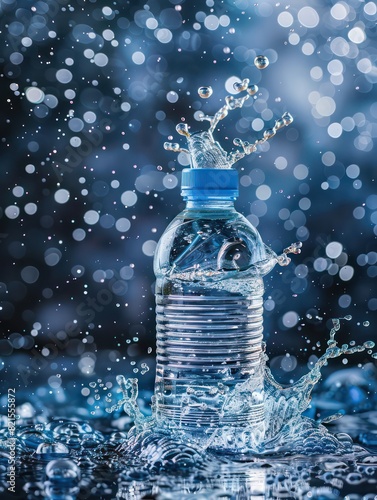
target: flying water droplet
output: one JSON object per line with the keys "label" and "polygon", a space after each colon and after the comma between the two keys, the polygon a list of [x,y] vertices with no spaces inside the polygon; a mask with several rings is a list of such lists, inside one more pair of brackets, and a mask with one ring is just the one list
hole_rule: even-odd
{"label": "flying water droplet", "polygon": [[235,82],[233,85],[233,87],[236,92],[240,92],[245,91],[248,87],[249,83],[249,79],[245,78],[242,82]]}
{"label": "flying water droplet", "polygon": [[178,152],[189,152],[185,149],[180,147],[179,143],[164,142],[164,149],[169,151]]}
{"label": "flying water droplet", "polygon": [[247,93],[251,96],[255,95],[258,91],[259,89],[257,85],[256,84],[252,84],[248,86],[246,90],[247,90]]}
{"label": "flying water droplet", "polygon": [[262,55],[258,55],[254,60],[254,64],[257,68],[261,70],[266,68],[269,64],[269,61],[267,57]]}
{"label": "flying water droplet", "polygon": [[202,99],[206,99],[210,97],[212,95],[213,91],[212,87],[210,86],[203,86],[198,89],[198,94]]}
{"label": "flying water droplet", "polygon": [[282,254],[276,257],[277,263],[281,266],[287,266],[291,261],[291,260],[288,256],[289,253],[297,254],[301,253],[302,242],[297,242],[293,243],[288,247],[284,249]]}
{"label": "flying water droplet", "polygon": [[293,118],[291,114],[288,112],[287,112],[283,114],[282,118],[284,122],[284,125],[287,126],[293,122]]}
{"label": "flying water droplet", "polygon": [[243,147],[244,143],[240,138],[236,138],[233,140],[233,144],[236,146]]}
{"label": "flying water droplet", "polygon": [[292,253],[295,254],[301,254],[302,242],[294,242],[296,243],[292,243],[289,247],[285,248],[283,252],[286,254]]}
{"label": "flying water droplet", "polygon": [[187,124],[185,123],[180,123],[176,125],[176,131],[181,135],[183,135],[187,137],[190,137],[189,129]]}
{"label": "flying water droplet", "polygon": [[364,347],[368,349],[370,349],[374,347],[375,346],[375,342],[371,341],[367,341],[365,342],[364,343]]}

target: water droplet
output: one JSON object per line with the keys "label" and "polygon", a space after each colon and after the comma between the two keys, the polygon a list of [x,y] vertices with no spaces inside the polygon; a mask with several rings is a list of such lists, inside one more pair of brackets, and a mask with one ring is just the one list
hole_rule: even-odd
{"label": "water droplet", "polygon": [[293,122],[293,118],[291,114],[288,112],[287,112],[283,114],[282,118],[284,122],[284,125],[287,126]]}
{"label": "water droplet", "polygon": [[365,341],[367,342],[363,342],[365,343],[363,344],[365,348],[370,349],[374,347],[375,346],[375,342],[371,341]]}
{"label": "water droplet", "polygon": [[254,65],[259,69],[264,69],[269,65],[269,61],[267,57],[262,55],[258,55],[254,60]]}
{"label": "water droplet", "polygon": [[180,123],[176,125],[176,129],[178,133],[187,137],[190,137],[188,126],[186,123]]}
{"label": "water droplet", "polygon": [[242,82],[235,82],[233,85],[234,90],[237,92],[241,92],[247,90],[249,82],[249,79],[245,78]]}
{"label": "water droplet", "polygon": [[76,481],[80,478],[80,471],[76,464],[70,460],[62,459],[54,460],[48,463],[46,467],[46,475],[51,481],[56,482],[61,482],[68,483]]}
{"label": "water droplet", "polygon": [[206,99],[210,97],[212,95],[213,91],[212,87],[210,86],[203,86],[198,89],[198,94],[201,98]]}
{"label": "water droplet", "polygon": [[58,455],[62,455],[69,454],[69,449],[62,443],[57,442],[57,443],[46,442],[38,445],[36,452],[36,454],[44,455],[45,457],[50,456],[52,457]]}
{"label": "water droplet", "polygon": [[297,254],[301,254],[302,242],[296,242],[294,243],[293,243],[288,247],[283,250],[284,254],[288,254],[290,253]]}
{"label": "water droplet", "polygon": [[363,324],[364,327],[368,327],[370,324],[370,322],[368,321],[364,321]]}
{"label": "water droplet", "polygon": [[244,144],[242,140],[240,138],[236,138],[233,140],[233,144],[236,146],[238,146],[243,147],[243,143]]}
{"label": "water droplet", "polygon": [[165,142],[164,145],[164,149],[169,151],[178,152],[180,151],[180,145],[177,143]]}
{"label": "water droplet", "polygon": [[258,91],[259,89],[257,85],[255,84],[250,84],[247,89],[247,93],[251,96],[255,95]]}

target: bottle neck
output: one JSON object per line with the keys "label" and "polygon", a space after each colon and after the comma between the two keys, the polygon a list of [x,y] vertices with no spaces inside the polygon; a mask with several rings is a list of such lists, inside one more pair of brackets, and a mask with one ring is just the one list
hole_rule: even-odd
{"label": "bottle neck", "polygon": [[227,209],[234,209],[234,201],[230,200],[216,199],[210,200],[187,200],[186,205],[186,209],[218,209],[222,210]]}

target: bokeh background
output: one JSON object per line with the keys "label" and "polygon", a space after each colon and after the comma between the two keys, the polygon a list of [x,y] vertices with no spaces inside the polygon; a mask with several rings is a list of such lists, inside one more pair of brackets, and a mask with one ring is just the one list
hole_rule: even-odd
{"label": "bokeh background", "polygon": [[[188,163],[188,156],[163,150],[165,140],[184,141],[175,131],[175,125],[184,120],[193,132],[202,128],[198,112],[212,114],[223,105],[225,96],[233,93],[233,83],[247,77],[260,88],[256,96],[221,122],[217,136],[226,150],[232,150],[234,137],[253,142],[287,110],[293,115],[295,122],[238,164],[241,182],[237,207],[259,230],[265,242],[277,253],[294,241],[303,241],[302,255],[295,255],[289,267],[276,269],[266,278],[265,309],[265,337],[272,370],[279,381],[288,383],[307,371],[326,348],[332,319],[352,315],[352,320],[340,322],[339,344],[375,339],[377,300],[377,190],[376,186],[377,78],[376,5],[374,1],[299,1],[281,2],[157,0],[137,1],[0,0],[1,43],[0,294],[0,374],[4,387],[10,383],[30,393],[32,387],[39,387],[35,397],[51,393],[63,404],[70,385],[92,405],[89,382],[102,379],[111,387],[117,374],[137,376],[142,386],[153,390],[155,341],[153,252],[157,241],[170,220],[184,207],[180,194],[180,172]],[[367,367],[373,377],[373,359],[365,352],[333,362],[329,370]],[[255,67],[253,58],[263,53],[271,63],[262,71]],[[209,84],[214,90],[211,99],[199,99],[197,88]]]}

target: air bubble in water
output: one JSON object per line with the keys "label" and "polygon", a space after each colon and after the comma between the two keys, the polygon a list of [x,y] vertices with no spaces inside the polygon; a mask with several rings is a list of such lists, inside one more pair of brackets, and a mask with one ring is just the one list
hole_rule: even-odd
{"label": "air bubble in water", "polygon": [[267,57],[262,55],[258,55],[254,60],[254,65],[259,69],[264,69],[269,65],[269,61]]}

